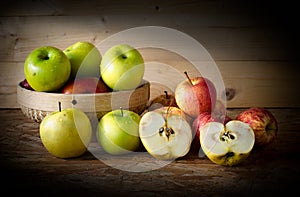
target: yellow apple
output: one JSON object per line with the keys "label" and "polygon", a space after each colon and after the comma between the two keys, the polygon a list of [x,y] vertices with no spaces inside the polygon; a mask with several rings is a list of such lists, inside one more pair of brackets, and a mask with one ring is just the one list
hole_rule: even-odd
{"label": "yellow apple", "polygon": [[141,119],[139,126],[139,131],[141,140],[146,150],[154,157],[158,159],[165,160],[173,160],[185,156],[189,152],[192,140],[192,134],[190,126],[188,122],[184,119],[182,115],[176,114],[170,114],[165,116],[161,113],[155,111],[151,111],[144,114]]}
{"label": "yellow apple", "polygon": [[208,158],[214,163],[226,166],[233,166],[241,163],[247,159],[254,145],[255,139],[254,133],[251,127],[247,124],[237,120],[232,120],[225,124],[218,122],[210,122],[204,125],[200,130],[200,143],[203,151]]}
{"label": "yellow apple", "polygon": [[78,109],[72,108],[68,108],[68,109],[56,111],[49,114],[43,119],[40,125],[40,137],[43,144],[48,151],[48,152],[57,157],[62,158],[68,158],[77,157],[81,155],[86,152],[88,146],[91,140],[92,132],[92,127],[89,119],[85,113]]}

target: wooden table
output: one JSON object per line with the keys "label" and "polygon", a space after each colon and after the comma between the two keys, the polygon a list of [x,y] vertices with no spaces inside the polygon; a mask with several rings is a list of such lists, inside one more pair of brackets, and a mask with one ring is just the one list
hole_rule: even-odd
{"label": "wooden table", "polygon": [[[145,172],[130,172],[116,169],[105,164],[88,152],[80,157],[72,159],[63,159],[55,158],[46,151],[41,142],[39,135],[39,124],[26,118],[19,109],[0,109],[1,125],[0,141],[1,171],[2,183],[0,187],[11,194],[23,194],[54,195],[58,194],[107,195],[122,196],[126,195],[131,196],[226,196],[250,196],[262,194],[275,194],[298,193],[297,186],[299,182],[299,163],[300,133],[298,127],[300,127],[300,109],[271,108],[270,110],[278,120],[279,128],[277,139],[273,144],[263,149],[255,149],[245,163],[235,167],[224,167],[213,163],[205,157],[200,159],[196,154],[192,153],[161,168]],[[228,113],[232,118],[243,109],[228,109]],[[94,141],[89,147],[89,149],[98,145]],[[127,158],[123,157],[115,160],[120,161]]]}
{"label": "wooden table", "polygon": [[[297,70],[299,66],[298,48],[299,44],[299,32],[295,26],[298,22],[298,6],[288,2],[232,1],[182,0],[164,1],[150,0],[146,2],[138,0],[116,1],[72,1],[68,0],[34,1],[22,1],[14,0],[1,2],[0,11],[0,119],[1,123],[0,138],[0,165],[2,182],[1,191],[10,194],[32,194],[53,196],[62,193],[90,195],[136,196],[232,196],[277,195],[289,193],[298,193],[299,177],[300,118],[299,78]],[[122,31],[141,26],[158,26],[171,28],[187,34],[205,47],[216,63],[228,92],[227,105],[229,115],[233,117],[242,110],[249,107],[268,107],[275,115],[279,123],[279,133],[276,141],[264,149],[254,150],[246,162],[236,167],[225,167],[214,164],[206,158],[199,158],[194,154],[190,154],[159,169],[138,173],[119,170],[111,167],[96,158],[89,152],[78,158],[72,159],[59,159],[52,156],[45,150],[39,137],[39,124],[26,118],[22,113],[17,102],[17,84],[24,79],[23,65],[27,55],[35,48],[46,45],[50,45],[63,49],[79,41],[90,41],[99,47],[103,41]],[[140,50],[145,60],[148,64],[145,77],[156,76],[166,83],[172,81],[174,86],[181,78],[160,65],[170,65],[182,73],[186,68],[190,68],[191,63],[172,51],[157,50],[150,47]],[[182,43],[170,40],[170,44],[182,48]],[[95,142],[90,145],[89,150],[93,150],[98,147]],[[122,38],[119,42],[131,41],[127,38]],[[127,159],[121,156],[116,162]],[[156,67],[150,62],[159,62]],[[101,53],[104,54],[105,48],[101,48]]]}

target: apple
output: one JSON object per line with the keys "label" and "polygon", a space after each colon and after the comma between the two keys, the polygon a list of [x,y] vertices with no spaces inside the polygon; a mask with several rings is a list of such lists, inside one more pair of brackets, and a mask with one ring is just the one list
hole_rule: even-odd
{"label": "apple", "polygon": [[21,80],[20,86],[28,90],[34,90],[29,84],[25,78],[22,82]]}
{"label": "apple", "polygon": [[209,122],[213,122],[217,121],[217,118],[213,116],[212,115],[210,112],[204,112],[199,115],[198,116],[198,117],[193,120],[192,126],[192,130],[194,138],[192,144],[194,150],[199,151],[200,147],[200,130],[205,124]]}
{"label": "apple", "polygon": [[136,113],[132,111],[128,110],[120,109],[116,109],[105,114],[99,121],[96,135],[97,137],[97,141],[106,152],[113,155],[119,155],[126,154],[132,152],[137,151],[141,144],[139,136],[139,128],[140,116]]}
{"label": "apple", "polygon": [[151,101],[149,105],[149,110],[151,111],[165,106],[168,107],[168,106],[173,107],[178,107],[176,103],[175,96],[172,94],[168,94],[168,92],[166,91],[163,92],[165,93],[156,97],[152,100]]}
{"label": "apple", "polygon": [[203,77],[199,77],[189,78],[189,77],[186,71],[185,73],[185,74],[187,78],[188,79],[178,84],[175,90],[175,96],[176,102],[180,109],[181,109],[187,114],[194,118],[196,118],[200,113],[207,112],[211,112],[211,111],[214,107],[216,100],[216,90],[214,85],[210,80]]}
{"label": "apple", "polygon": [[254,146],[255,140],[254,132],[251,127],[247,124],[243,122],[236,120],[232,120],[225,124],[218,122],[210,122],[206,124],[201,128],[200,135],[200,139],[201,147],[206,156],[213,162],[220,165],[228,166],[232,166],[237,165],[245,161],[248,157]]}
{"label": "apple", "polygon": [[68,47],[64,50],[64,52],[70,61],[71,65],[71,78],[75,80],[75,77],[95,77],[99,78],[100,76],[99,77],[100,68],[99,68],[101,61],[102,57],[100,52],[97,47],[93,44],[89,42],[85,41],[81,41],[73,44]]}
{"label": "apple", "polygon": [[172,107],[163,106],[165,107],[158,108],[152,111],[154,111],[160,113],[164,116],[162,117],[168,118],[166,117],[172,114],[179,115],[183,117],[190,125],[193,119],[185,113],[184,112],[184,111],[177,107],[171,106]]}
{"label": "apple", "polygon": [[236,119],[246,123],[250,125],[250,126],[253,130],[255,134],[255,145],[260,147],[265,146],[273,142],[276,138],[278,131],[278,125],[277,121],[275,117],[271,112],[264,108],[258,107],[252,107],[254,108],[250,108],[243,111],[237,115]]}
{"label": "apple", "polygon": [[52,46],[43,46],[33,50],[26,58],[24,65],[24,71],[25,77],[29,84],[34,90],[39,91],[55,91],[59,89],[68,81],[71,71],[71,67],[70,62],[64,52],[57,48]]}
{"label": "apple", "polygon": [[142,116],[139,126],[139,130],[141,141],[143,145],[149,154],[158,159],[165,160],[173,160],[185,156],[189,152],[192,140],[192,132],[189,124],[180,114],[171,113],[166,116],[163,114],[156,111],[149,111]]}
{"label": "apple", "polygon": [[206,124],[210,122],[219,122],[225,124],[233,119],[226,115],[225,116],[227,117],[223,118],[222,116],[219,116],[210,112],[202,112],[198,117],[193,120],[192,127],[193,135],[195,136],[193,141],[193,145],[196,150],[198,151],[200,148],[200,131],[202,127]]}
{"label": "apple", "polygon": [[163,117],[167,118],[168,115],[175,114],[180,115],[185,118],[186,118],[186,115],[185,114],[180,108],[171,106],[171,107],[164,106],[159,108],[158,108],[152,111],[154,111],[160,113],[164,116]]}
{"label": "apple", "polygon": [[233,119],[227,115],[227,111],[225,105],[225,103],[220,100],[217,100],[212,111],[212,114],[219,120],[224,123],[228,122],[229,121]]}
{"label": "apple", "polygon": [[43,119],[40,125],[40,136],[42,143],[49,153],[59,158],[71,158],[80,156],[85,153],[89,144],[91,140],[92,132],[92,126],[88,117],[85,113],[78,109],[73,108],[69,108],[62,110],[59,106],[59,111],[56,111],[49,114]]}
{"label": "apple", "polygon": [[95,77],[83,77],[85,78],[80,78],[73,80],[69,81],[62,89],[61,92],[65,94],[74,94],[93,93],[101,93],[110,92],[111,90],[102,80],[101,78],[99,79]]}
{"label": "apple", "polygon": [[142,80],[144,75],[145,69],[144,61],[142,56],[137,49],[133,48],[133,47],[126,44],[120,44],[112,47],[107,51],[105,53],[101,62],[100,67],[100,74],[104,81],[111,89],[116,90],[127,90],[136,88],[140,84]]}
{"label": "apple", "polygon": [[158,108],[152,111],[154,111],[162,114],[164,118],[168,118],[166,117],[172,114],[176,114],[181,116],[190,124],[192,120],[192,118],[183,112],[180,108],[172,106],[171,107],[163,106],[165,107]]}

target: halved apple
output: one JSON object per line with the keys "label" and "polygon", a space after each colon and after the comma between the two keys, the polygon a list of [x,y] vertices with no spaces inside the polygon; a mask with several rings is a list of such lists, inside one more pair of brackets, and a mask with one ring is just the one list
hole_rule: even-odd
{"label": "halved apple", "polygon": [[227,166],[231,166],[236,165],[244,161],[249,155],[254,146],[255,138],[254,133],[251,127],[247,124],[237,120],[231,120],[225,125],[221,123],[217,122],[210,122],[206,124],[201,128],[200,133],[200,143],[203,151],[210,160],[214,163]]}
{"label": "halved apple", "polygon": [[174,114],[181,115],[190,125],[193,119],[191,118],[193,117],[191,117],[184,113],[184,111],[177,107],[172,106],[166,107],[168,106],[163,106],[165,107],[158,108],[152,111],[154,111],[160,113],[166,118],[166,117],[172,115],[170,114]]}
{"label": "halved apple", "polygon": [[181,157],[185,156],[189,151],[191,145],[192,139],[192,132],[190,126],[183,116],[176,114],[172,114],[166,115],[155,111],[151,111],[144,114],[141,119],[139,126],[139,132],[141,140],[146,150],[154,157],[158,159],[167,160],[172,160]]}

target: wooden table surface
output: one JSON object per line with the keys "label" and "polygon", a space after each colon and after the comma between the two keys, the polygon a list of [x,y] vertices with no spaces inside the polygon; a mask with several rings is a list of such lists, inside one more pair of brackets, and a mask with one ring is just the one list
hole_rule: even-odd
{"label": "wooden table surface", "polygon": [[[165,1],[150,0],[146,2],[138,0],[116,1],[72,1],[68,0],[28,1],[11,0],[1,2],[0,10],[0,119],[1,123],[0,142],[0,165],[2,182],[0,191],[12,194],[33,194],[51,196],[64,193],[88,195],[135,196],[232,196],[279,195],[293,192],[297,195],[299,182],[300,112],[299,97],[300,93],[298,72],[299,64],[298,48],[299,44],[299,32],[296,28],[298,7],[290,2],[234,1],[181,0]],[[279,133],[275,142],[264,149],[255,149],[244,164],[234,167],[225,167],[214,164],[206,158],[200,158],[195,154],[190,154],[161,168],[145,172],[133,172],[120,170],[107,165],[93,155],[92,151],[101,151],[95,142],[91,143],[88,152],[79,158],[69,159],[58,159],[49,154],[43,146],[39,136],[39,124],[28,119],[22,114],[17,101],[17,84],[24,79],[23,65],[27,55],[35,48],[46,45],[50,45],[63,49],[79,41],[89,41],[95,44],[103,55],[106,50],[101,43],[120,32],[140,26],[150,26],[167,27],[184,33],[196,40],[209,52],[216,63],[224,82],[225,87],[232,92],[227,99],[228,114],[233,117],[242,110],[248,107],[267,107],[273,112],[279,123]],[[185,58],[171,51],[150,48],[140,49],[147,64],[145,78],[163,79],[161,84],[170,84],[173,88],[181,79],[176,71],[183,73],[184,70],[194,68]],[[169,38],[170,46],[181,48],[186,43]],[[130,39],[133,35],[120,39],[118,43],[127,41],[139,47],[140,43]],[[113,160],[116,164],[128,161],[128,157],[121,157]],[[155,43],[161,41],[156,37],[146,41]],[[160,65],[173,66],[175,70]],[[162,93],[159,89],[151,93]],[[148,156],[142,156],[141,161]]]}
{"label": "wooden table surface", "polygon": [[[19,109],[0,109],[1,122],[0,147],[1,165],[2,189],[6,190],[12,194],[27,194],[50,195],[60,194],[105,195],[151,196],[236,196],[253,196],[253,194],[284,194],[292,192],[299,193],[297,186],[299,182],[299,163],[300,134],[299,130],[300,124],[300,108],[271,108],[270,110],[278,120],[279,128],[277,139],[273,144],[263,149],[254,149],[247,160],[241,165],[234,167],[224,167],[213,163],[205,157],[199,158],[196,154],[191,153],[184,157],[176,160],[161,168],[144,172],[132,172],[117,169],[107,165],[92,155],[90,151],[80,157],[71,159],[63,159],[55,158],[46,151],[41,142],[39,135],[39,124],[25,117]],[[243,109],[228,109],[229,116],[233,117]],[[128,159],[128,157],[122,157],[115,159],[116,163]],[[89,147],[89,151],[97,146],[95,141]]]}

